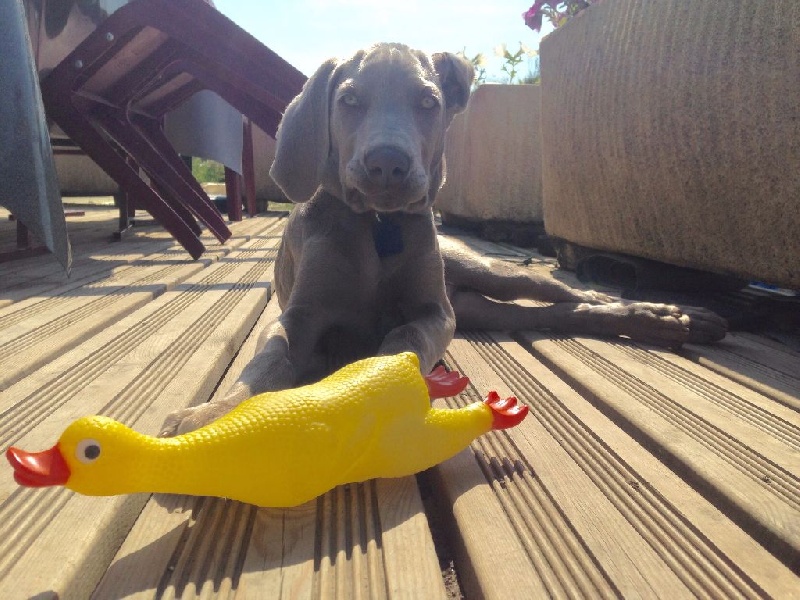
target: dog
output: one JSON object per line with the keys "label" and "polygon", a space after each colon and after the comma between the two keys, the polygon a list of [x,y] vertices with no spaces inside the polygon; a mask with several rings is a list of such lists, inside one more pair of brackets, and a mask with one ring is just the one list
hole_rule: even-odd
{"label": "dog", "polygon": [[[725,321],[701,308],[690,314],[673,305],[617,302],[604,294],[576,289],[508,263],[479,257],[458,241],[437,236],[433,210],[434,199],[445,178],[444,143],[448,124],[467,104],[474,75],[471,63],[447,52],[429,55],[400,44],[378,44],[343,61],[332,59],[322,64],[287,108],[277,134],[276,156],[269,174],[296,205],[288,219],[275,264],[275,294],[267,307],[274,319],[261,335],[256,354],[231,390],[219,401],[177,411],[166,419],[160,435],[168,436],[186,432],[211,422],[250,396],[312,382],[348,363],[367,356],[412,351],[419,357],[421,371],[427,374],[442,357],[458,326],[469,329],[533,329],[609,336],[626,335],[637,340],[666,346],[717,340],[725,335]],[[508,302],[525,297],[553,303],[543,307],[524,306]]]}

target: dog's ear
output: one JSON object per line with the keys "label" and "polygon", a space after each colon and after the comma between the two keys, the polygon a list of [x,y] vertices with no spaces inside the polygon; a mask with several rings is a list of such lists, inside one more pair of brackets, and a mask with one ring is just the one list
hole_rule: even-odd
{"label": "dog's ear", "polygon": [[474,79],[474,65],[464,58],[448,52],[433,54],[431,58],[435,69],[439,76],[441,89],[444,96],[446,109],[450,118],[465,109],[470,93],[471,86]]}
{"label": "dog's ear", "polygon": [[276,151],[275,158],[270,170],[270,175],[291,201],[298,203],[307,201],[314,195],[321,183],[330,152],[329,117],[330,86],[338,64],[337,59],[330,59],[321,65],[304,86],[301,92],[294,98],[285,111],[276,135]]}
{"label": "dog's ear", "polygon": [[[444,96],[445,110],[445,116],[444,129],[446,130],[455,115],[465,109],[469,98],[471,87],[474,77],[474,65],[464,58],[448,52],[431,54],[431,59],[435,70],[438,75],[440,87]],[[444,154],[444,132],[442,132],[439,152],[435,155],[436,159],[431,166],[429,174],[430,178],[429,195],[431,205],[446,178],[446,164]]]}

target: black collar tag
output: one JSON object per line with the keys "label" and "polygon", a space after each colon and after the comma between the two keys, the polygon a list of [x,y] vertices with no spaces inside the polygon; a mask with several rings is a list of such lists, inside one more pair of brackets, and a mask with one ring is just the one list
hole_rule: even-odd
{"label": "black collar tag", "polygon": [[376,213],[375,221],[373,223],[373,236],[375,248],[379,257],[384,258],[401,253],[404,248],[403,244],[402,229],[397,220],[392,215]]}

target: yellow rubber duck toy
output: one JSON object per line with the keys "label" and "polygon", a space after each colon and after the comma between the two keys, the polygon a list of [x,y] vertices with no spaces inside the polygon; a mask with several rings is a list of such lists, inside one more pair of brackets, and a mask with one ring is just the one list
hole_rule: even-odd
{"label": "yellow rubber duck toy", "polygon": [[145,492],[156,492],[226,497],[265,507],[290,507],[309,501],[338,485],[380,477],[398,477],[414,474],[453,456],[484,432],[516,426],[529,411],[513,397],[503,400],[493,391],[485,400],[457,409],[431,408],[429,398],[455,395],[466,387],[468,379],[441,367],[423,378],[415,353],[369,358],[349,365],[315,384],[255,396],[211,424],[191,432],[171,438],[157,438],[142,434],[101,415],[82,418],[69,425],[53,448],[34,454],[12,447],[6,453],[18,484],[31,487],[61,485],[85,495],[112,495]]}

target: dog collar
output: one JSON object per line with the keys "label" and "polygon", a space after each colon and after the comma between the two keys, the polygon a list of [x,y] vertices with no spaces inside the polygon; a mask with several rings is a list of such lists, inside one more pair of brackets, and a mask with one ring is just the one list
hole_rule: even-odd
{"label": "dog collar", "polygon": [[381,214],[376,212],[372,230],[374,243],[377,254],[381,258],[385,258],[403,252],[403,244],[402,229],[397,219],[392,215],[385,213]]}

